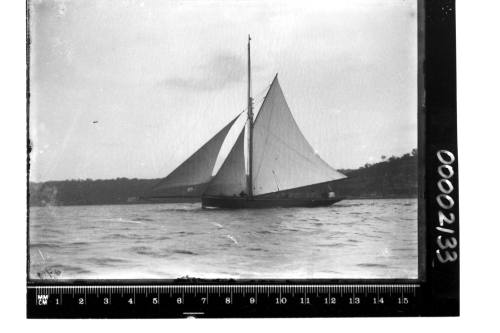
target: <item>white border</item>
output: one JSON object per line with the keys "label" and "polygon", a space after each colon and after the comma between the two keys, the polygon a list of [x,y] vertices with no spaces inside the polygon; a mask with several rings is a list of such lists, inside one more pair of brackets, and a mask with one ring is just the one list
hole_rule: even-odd
{"label": "white border", "polygon": [[24,37],[25,33],[25,14],[23,1],[1,1],[0,8],[0,40],[2,45],[0,53],[1,153],[1,163],[2,186],[0,200],[2,204],[1,273],[0,313],[2,318],[2,326],[7,330],[15,327],[16,331],[41,331],[88,332],[92,330],[120,332],[137,332],[153,329],[163,332],[188,331],[206,332],[211,330],[253,332],[258,331],[281,332],[287,330],[307,332],[317,329],[324,331],[347,331],[421,332],[428,329],[437,332],[453,332],[497,327],[496,319],[498,315],[497,259],[500,218],[496,208],[499,204],[498,148],[499,140],[500,55],[498,43],[500,33],[499,22],[500,5],[496,0],[457,1],[458,90],[460,194],[461,242],[461,318],[353,319],[208,320],[198,321],[170,320],[109,320],[105,321],[25,320],[25,239],[26,235],[25,214],[25,61]]}

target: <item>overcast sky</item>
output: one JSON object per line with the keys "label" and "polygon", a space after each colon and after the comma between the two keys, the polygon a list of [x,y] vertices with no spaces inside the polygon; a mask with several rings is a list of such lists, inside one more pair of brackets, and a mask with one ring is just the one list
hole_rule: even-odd
{"label": "overcast sky", "polygon": [[246,107],[246,51],[247,35],[252,34],[253,93],[259,98],[278,71],[281,85],[293,114],[305,136],[322,158],[335,168],[351,168],[380,160],[380,155],[402,155],[417,146],[417,24],[416,1],[393,0],[305,1],[212,1],[38,0],[31,3],[30,131],[33,145],[31,181],[89,178],[97,179],[122,177],[153,178],[165,176]]}

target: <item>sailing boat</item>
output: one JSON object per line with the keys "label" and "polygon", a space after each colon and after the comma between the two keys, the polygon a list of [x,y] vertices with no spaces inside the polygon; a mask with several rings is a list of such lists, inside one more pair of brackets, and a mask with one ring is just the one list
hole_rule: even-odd
{"label": "sailing boat", "polygon": [[293,117],[285,99],[276,74],[268,90],[257,115],[254,120],[251,86],[250,35],[248,41],[248,95],[247,120],[231,150],[215,175],[212,174],[220,151],[227,135],[241,114],[232,120],[213,137],[164,179],[154,186],[152,198],[183,198],[187,200],[201,198],[202,207],[233,208],[253,208],[305,206],[309,207],[330,205],[341,200],[334,192],[335,182],[347,177],[331,167],[318,156],[302,134]]}

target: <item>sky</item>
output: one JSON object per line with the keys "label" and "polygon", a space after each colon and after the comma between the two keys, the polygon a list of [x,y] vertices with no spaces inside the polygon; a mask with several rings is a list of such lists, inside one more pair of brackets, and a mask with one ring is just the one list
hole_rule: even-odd
{"label": "sky", "polygon": [[417,146],[417,1],[403,0],[298,1],[232,1],[32,0],[30,4],[30,139],[32,144],[30,181],[41,181],[72,179],[157,178],[166,176],[246,107],[246,58],[248,33],[252,35],[252,92],[258,104],[276,73],[292,113],[304,135],[320,156],[335,169],[354,168],[381,160],[381,156],[403,155]]}

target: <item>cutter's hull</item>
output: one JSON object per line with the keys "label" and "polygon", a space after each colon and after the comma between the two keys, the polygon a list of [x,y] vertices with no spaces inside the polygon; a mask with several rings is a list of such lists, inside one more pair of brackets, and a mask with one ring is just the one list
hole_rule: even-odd
{"label": "cutter's hull", "polygon": [[202,196],[202,207],[207,208],[241,209],[255,209],[262,208],[285,207],[314,207],[329,206],[337,202],[342,200],[342,198],[300,199],[296,198],[290,199],[273,199],[255,198],[251,199],[243,197],[232,197],[210,196]]}

